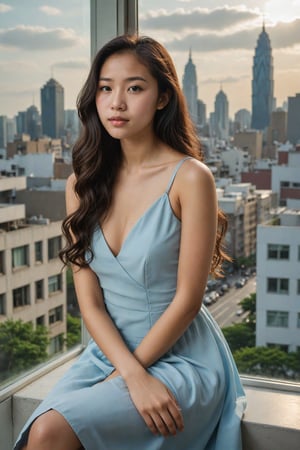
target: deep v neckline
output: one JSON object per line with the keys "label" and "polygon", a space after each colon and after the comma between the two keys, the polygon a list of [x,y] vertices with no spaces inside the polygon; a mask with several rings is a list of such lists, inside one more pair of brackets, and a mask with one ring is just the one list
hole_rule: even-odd
{"label": "deep v neckline", "polygon": [[169,199],[168,192],[169,191],[165,191],[148,207],[146,209],[142,214],[137,220],[126,235],[122,243],[118,252],[116,253],[113,251],[111,246],[106,238],[102,228],[99,224],[99,229],[101,233],[106,246],[109,251],[114,258],[117,259],[120,255],[121,254],[124,247],[131,236],[140,223],[145,217],[159,202],[160,201],[166,197]]}

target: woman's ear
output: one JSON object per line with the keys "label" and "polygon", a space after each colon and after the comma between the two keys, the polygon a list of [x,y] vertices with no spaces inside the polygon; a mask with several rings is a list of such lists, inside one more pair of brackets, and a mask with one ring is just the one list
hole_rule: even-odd
{"label": "woman's ear", "polygon": [[170,96],[168,91],[164,91],[166,92],[161,93],[158,100],[157,106],[157,110],[161,110],[168,104]]}

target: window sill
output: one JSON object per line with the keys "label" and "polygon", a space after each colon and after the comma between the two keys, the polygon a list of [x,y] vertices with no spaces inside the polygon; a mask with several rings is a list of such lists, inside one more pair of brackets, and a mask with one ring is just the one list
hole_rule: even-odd
{"label": "window sill", "polygon": [[[242,377],[246,393],[248,405],[242,423],[243,450],[282,450],[283,448],[291,450],[298,450],[300,439],[300,389],[299,384],[287,383],[279,383],[268,380]],[[11,393],[11,415],[12,419],[11,430],[12,439],[15,439],[27,418],[66,370],[70,367],[79,351],[78,348],[69,354],[68,359],[64,356],[59,360],[52,363],[52,370],[46,372],[46,367],[43,373],[37,374],[32,382],[24,380],[21,386]],[[2,416],[1,410],[8,410],[4,400],[0,405],[0,421]],[[11,447],[11,442],[8,443],[7,448]]]}

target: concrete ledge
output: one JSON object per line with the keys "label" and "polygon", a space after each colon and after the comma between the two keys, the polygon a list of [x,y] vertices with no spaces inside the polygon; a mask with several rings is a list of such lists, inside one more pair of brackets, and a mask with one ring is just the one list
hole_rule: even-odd
{"label": "concrete ledge", "polygon": [[[242,424],[243,450],[280,450],[284,449],[293,450],[299,450],[300,434],[300,397],[299,386],[297,391],[289,390],[285,391],[272,388],[249,386],[245,385],[248,406]],[[27,418],[52,387],[62,375],[71,365],[75,361],[73,359],[57,367],[52,370],[21,389],[13,395],[12,404],[13,432],[13,439],[15,439]],[[230,450],[225,447],[224,450]]]}
{"label": "concrete ledge", "polygon": [[250,387],[245,387],[248,406],[243,419],[242,428],[243,441],[245,450],[280,450],[284,449],[293,450],[299,450],[300,446],[300,397],[299,393],[281,391]]}

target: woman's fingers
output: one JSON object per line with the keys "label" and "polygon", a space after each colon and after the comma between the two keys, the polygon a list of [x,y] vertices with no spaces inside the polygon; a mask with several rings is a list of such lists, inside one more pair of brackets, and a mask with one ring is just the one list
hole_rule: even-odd
{"label": "woman's fingers", "polygon": [[146,411],[142,414],[145,421],[151,432],[155,434],[159,434],[164,436],[175,435],[177,431],[183,431],[184,426],[183,422],[183,418],[179,408],[176,402],[172,397],[166,403],[158,408],[154,409],[150,412]]}

